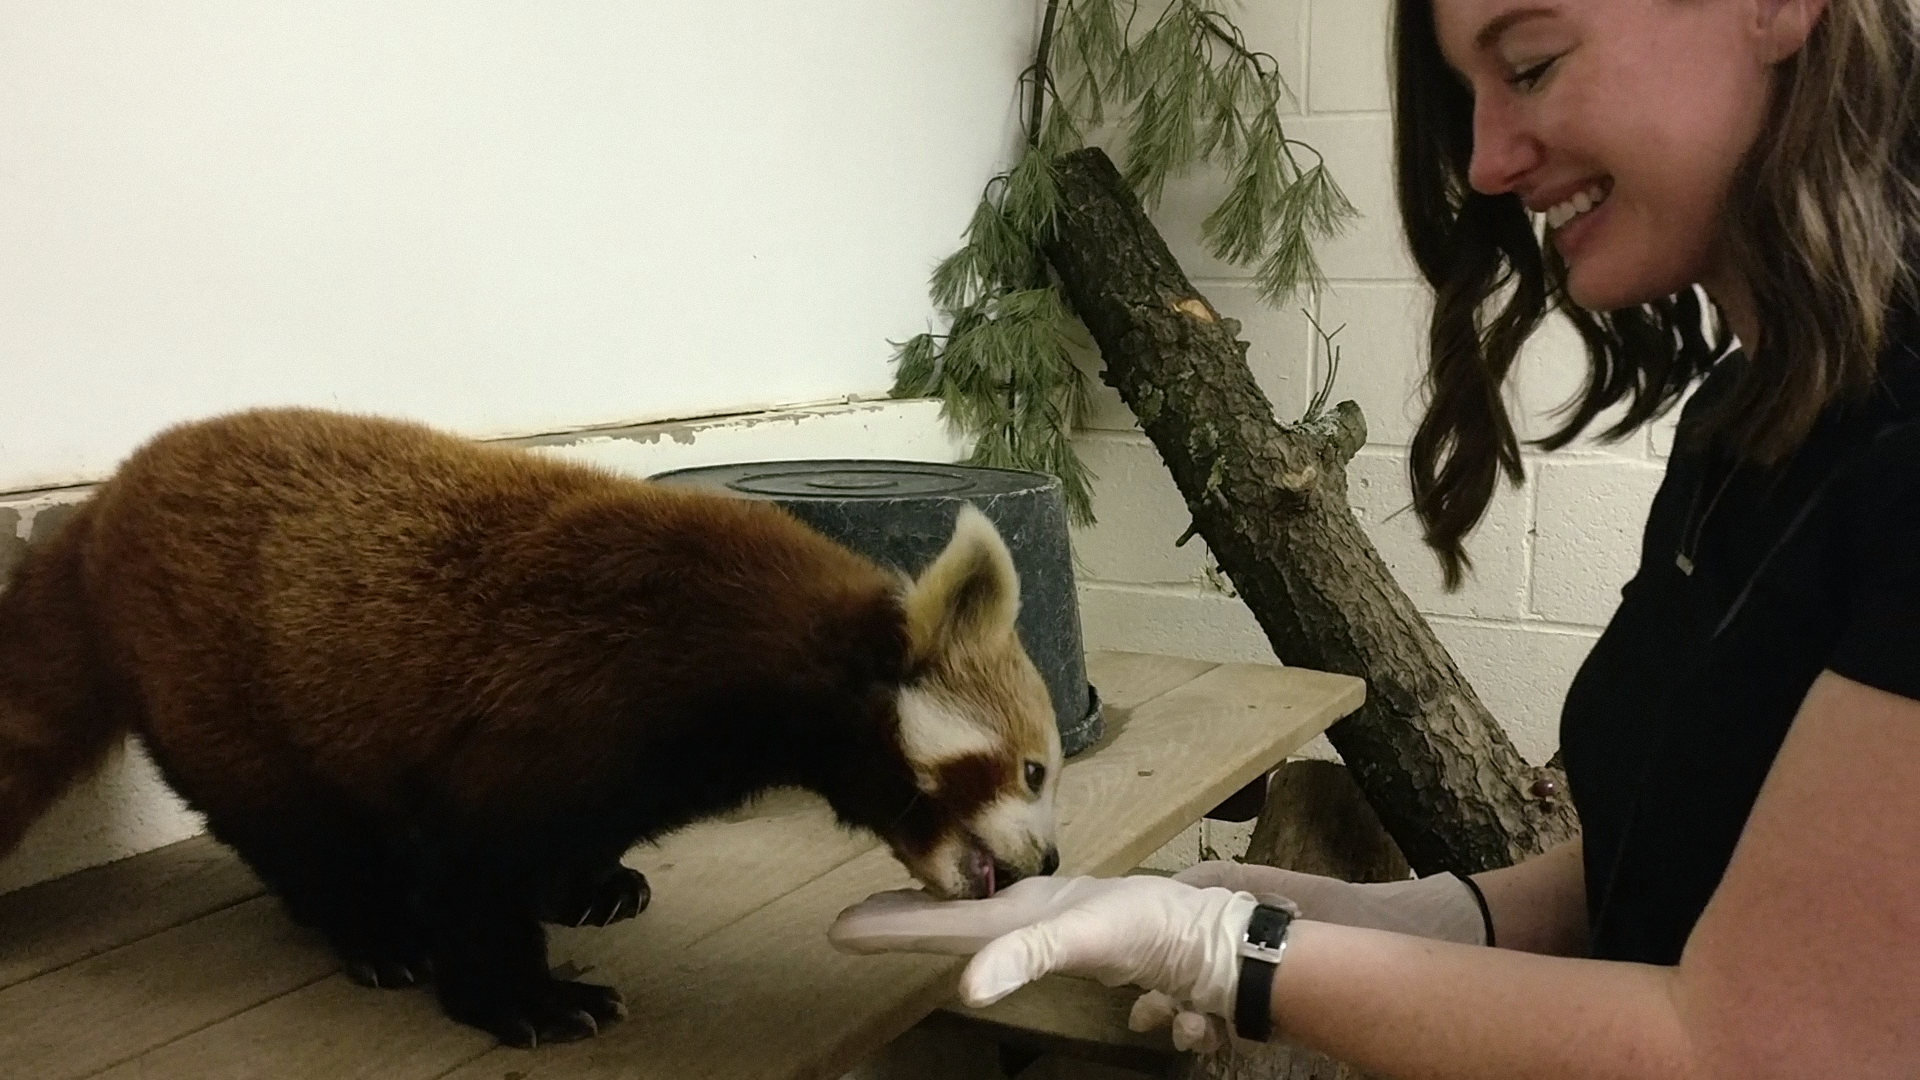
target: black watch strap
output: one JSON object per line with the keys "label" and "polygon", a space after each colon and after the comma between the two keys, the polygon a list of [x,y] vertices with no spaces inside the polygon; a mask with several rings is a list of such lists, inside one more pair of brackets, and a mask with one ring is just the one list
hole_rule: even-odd
{"label": "black watch strap", "polygon": [[1240,946],[1240,967],[1236,990],[1233,1023],[1239,1038],[1263,1043],[1272,1036],[1271,991],[1274,977],[1284,952],[1288,928],[1296,913],[1289,909],[1260,902],[1253,909],[1245,935]]}

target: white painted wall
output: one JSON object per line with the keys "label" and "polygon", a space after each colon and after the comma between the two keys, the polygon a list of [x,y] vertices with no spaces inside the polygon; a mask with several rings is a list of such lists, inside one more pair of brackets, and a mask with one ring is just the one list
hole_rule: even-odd
{"label": "white painted wall", "polygon": [[925,328],[929,269],[955,246],[981,188],[1016,140],[1014,76],[1027,63],[1036,15],[1031,0],[717,0],[701,4],[664,0],[306,0],[99,0],[83,4],[0,0],[0,491],[95,480],[137,442],[174,420],[250,405],[296,403],[403,414],[479,436],[521,434],[884,393],[890,345]]}
{"label": "white painted wall", "polygon": [[[522,435],[875,397],[890,385],[890,344],[927,327],[927,274],[957,243],[982,186],[1016,146],[1015,76],[1028,61],[1038,13],[1030,0],[738,0],[693,4],[655,0],[313,0],[300,4],[207,0],[109,0],[77,5],[0,2],[0,494],[0,544],[11,556],[42,510],[75,500],[142,439],[177,421],[250,405],[304,404],[408,416],[478,437]],[[673,423],[594,436],[551,451],[636,472],[775,457],[879,456],[954,461],[959,449],[927,403],[881,403],[837,409],[784,409],[709,423]],[[135,750],[55,809],[0,866],[0,891],[188,836],[199,829]]]}
{"label": "white painted wall", "polygon": [[[1665,431],[1652,431],[1611,448],[1585,443],[1550,457],[1529,453],[1525,486],[1501,492],[1468,547],[1478,570],[1461,592],[1446,595],[1409,509],[1405,454],[1418,414],[1428,298],[1403,248],[1393,197],[1387,63],[1388,0],[1258,0],[1236,14],[1254,46],[1276,55],[1300,102],[1287,132],[1321,151],[1363,217],[1346,235],[1320,251],[1331,288],[1280,312],[1261,306],[1245,274],[1208,257],[1198,244],[1199,222],[1224,191],[1218,177],[1198,177],[1173,187],[1154,216],[1195,284],[1226,314],[1243,321],[1254,373],[1283,419],[1297,419],[1324,372],[1302,305],[1338,336],[1343,360],[1335,398],[1357,399],[1369,419],[1370,442],[1350,468],[1351,502],[1382,555],[1526,757],[1541,762],[1556,748],[1559,704],[1575,670],[1610,615],[1638,554],[1638,530],[1661,472]],[[1092,647],[1130,648],[1218,659],[1272,659],[1271,650],[1243,604],[1222,592],[1201,541],[1173,548],[1190,519],[1161,462],[1117,396],[1105,388],[1097,428],[1081,438],[1081,448],[1098,475],[1097,526],[1077,535],[1085,632]],[[1543,413],[1577,389],[1583,370],[1576,337],[1563,325],[1542,334],[1523,359],[1517,396],[1535,434],[1548,430]],[[1159,862],[1190,861],[1202,838],[1196,831]]]}

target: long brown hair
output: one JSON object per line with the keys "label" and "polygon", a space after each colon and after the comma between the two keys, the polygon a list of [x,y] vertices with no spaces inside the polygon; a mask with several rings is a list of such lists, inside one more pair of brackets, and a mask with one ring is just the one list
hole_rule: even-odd
{"label": "long brown hair", "polygon": [[[1707,424],[1704,435],[1757,464],[1775,463],[1800,444],[1826,404],[1871,385],[1890,304],[1914,294],[1911,257],[1920,238],[1920,36],[1912,0],[1833,0],[1802,50],[1780,65],[1770,116],[1734,181],[1724,228],[1733,256],[1745,270],[1760,318],[1760,340],[1738,385]],[[1552,308],[1568,317],[1584,341],[1590,367],[1582,393],[1561,408],[1562,425],[1535,445],[1553,451],[1577,438],[1599,415],[1624,400],[1626,409],[1599,437],[1618,440],[1667,410],[1730,345],[1721,319],[1710,335],[1700,292],[1693,289],[1638,307],[1603,313],[1582,311],[1566,295],[1566,265],[1540,238],[1518,195],[1486,196],[1470,188],[1473,97],[1441,56],[1430,0],[1396,0],[1393,37],[1396,182],[1404,230],[1414,261],[1436,294],[1429,338],[1426,411],[1410,446],[1409,467],[1415,509],[1452,589],[1468,566],[1462,540],[1481,519],[1502,473],[1517,485],[1523,477],[1520,445],[1502,391],[1521,346]]]}

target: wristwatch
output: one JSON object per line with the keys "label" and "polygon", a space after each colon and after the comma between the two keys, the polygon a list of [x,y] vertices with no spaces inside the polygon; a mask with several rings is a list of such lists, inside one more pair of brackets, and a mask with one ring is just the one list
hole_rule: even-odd
{"label": "wristwatch", "polygon": [[1239,948],[1241,958],[1233,1020],[1235,1031],[1243,1039],[1263,1043],[1272,1036],[1271,989],[1273,980],[1285,950],[1288,929],[1298,910],[1258,902],[1253,910]]}

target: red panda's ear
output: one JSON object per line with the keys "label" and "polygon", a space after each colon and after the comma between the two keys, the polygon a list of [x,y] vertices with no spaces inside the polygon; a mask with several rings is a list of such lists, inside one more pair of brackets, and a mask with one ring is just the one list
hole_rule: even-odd
{"label": "red panda's ear", "polygon": [[907,591],[905,603],[911,651],[917,666],[946,650],[991,641],[1013,632],[1019,604],[1019,580],[1010,554],[993,524],[975,507],[966,503],[960,510],[950,543]]}

